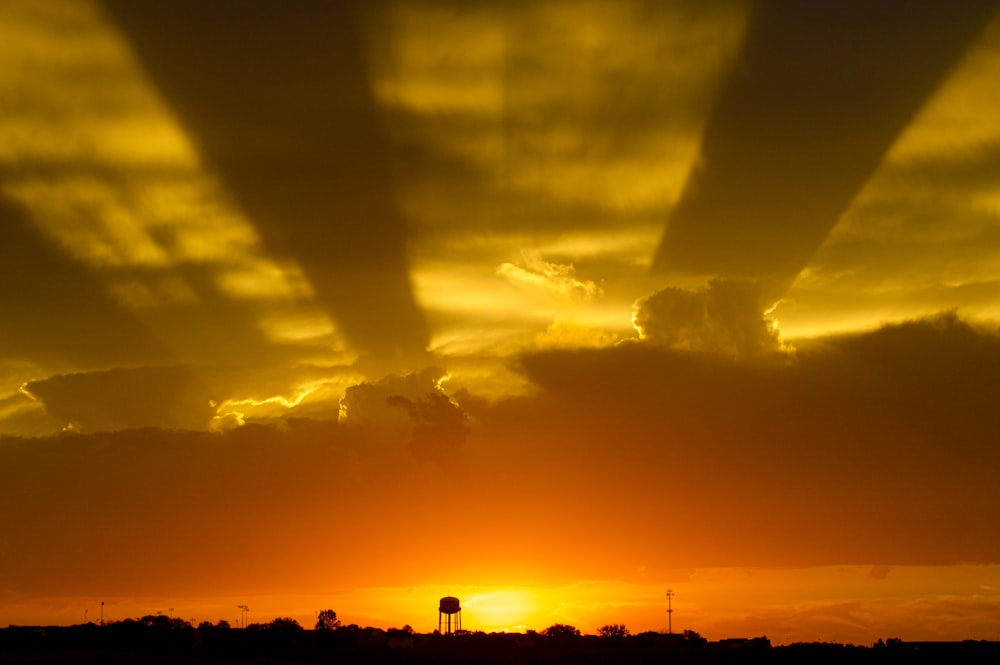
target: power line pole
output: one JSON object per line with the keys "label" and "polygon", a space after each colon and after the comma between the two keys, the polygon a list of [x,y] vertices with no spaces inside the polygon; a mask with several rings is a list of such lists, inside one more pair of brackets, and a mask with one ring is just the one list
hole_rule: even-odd
{"label": "power line pole", "polygon": [[667,590],[666,595],[668,602],[668,634],[672,634],[672,598],[676,594],[670,589]]}

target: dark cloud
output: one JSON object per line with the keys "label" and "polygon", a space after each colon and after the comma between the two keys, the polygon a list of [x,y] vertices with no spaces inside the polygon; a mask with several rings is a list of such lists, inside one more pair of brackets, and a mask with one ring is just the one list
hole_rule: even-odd
{"label": "dark cloud", "polygon": [[121,28],[212,168],[216,169],[277,256],[289,255],[301,265],[317,292],[317,299],[329,310],[354,348],[377,362],[393,364],[392,359],[422,354],[428,339],[427,327],[410,291],[403,224],[391,202],[392,193],[385,170],[386,158],[370,93],[354,2],[312,3],[288,6],[270,2],[179,2],[167,7],[153,3],[107,0],[103,4]]}
{"label": "dark cloud", "polygon": [[[149,427],[204,430],[249,422],[275,422],[287,417],[335,418],[343,387],[356,378],[357,372],[349,367],[302,364],[280,367],[269,364],[248,363],[243,365],[178,365],[123,368],[51,376],[25,383],[22,392],[0,403],[0,413],[4,413],[4,402],[9,401],[11,410],[25,411],[19,430],[15,422],[5,422],[8,433],[23,432],[26,425],[48,423],[48,430],[32,430],[37,434],[48,434],[67,426],[84,432],[107,431],[125,428]],[[48,416],[43,422],[26,411],[26,404],[31,398]]]}
{"label": "dark cloud", "polygon": [[411,449],[419,459],[435,459],[447,454],[447,450],[463,442],[470,431],[469,418],[465,411],[442,390],[440,383],[447,373],[442,369],[433,367],[405,375],[389,375],[376,382],[367,382],[347,388],[341,403],[341,420],[346,423],[366,425],[382,429],[390,428],[400,432],[408,432]]}
{"label": "dark cloud", "polygon": [[633,322],[644,342],[675,350],[714,353],[736,358],[751,358],[782,350],[781,339],[773,320],[765,313],[773,304],[766,301],[760,284],[746,280],[725,280],[717,279],[710,282],[707,288],[695,292],[675,287],[666,288],[636,302],[633,315]]}
{"label": "dark cloud", "polygon": [[[428,530],[422,517],[432,513],[437,496],[406,465],[407,454],[386,456],[358,430],[329,422],[298,420],[283,428],[251,425],[222,434],[141,429],[91,435],[68,434],[44,439],[0,438],[0,526],[5,534],[0,549],[0,588],[27,595],[77,594],[119,596],[252,593],[256,589],[306,590],[339,587],[361,577],[382,584],[405,583],[417,565],[401,560],[389,570],[373,552],[388,552]],[[381,519],[386,528],[370,528]]]}
{"label": "dark cloud", "polygon": [[[317,589],[326,584],[408,585],[438,561],[441,543],[461,543],[463,556],[449,563],[447,574],[525,583],[526,565],[550,583],[584,576],[624,579],[641,564],[653,579],[669,566],[921,565],[966,562],[996,563],[1000,545],[993,525],[1000,519],[994,473],[1000,458],[994,439],[1000,423],[993,398],[1000,390],[1000,335],[946,315],[801,347],[794,361],[741,363],[710,355],[683,354],[634,343],[600,351],[550,352],[524,357],[524,371],[540,390],[536,395],[476,406],[477,420],[463,446],[463,465],[425,464],[409,450],[414,424],[451,424],[433,433],[461,431],[457,409],[429,397],[441,372],[429,371],[348,390],[346,423],[293,420],[280,427],[250,425],[222,434],[149,429],[34,439],[0,438],[0,586],[21,593],[141,594],[238,593],[254,588]],[[364,426],[364,415],[382,425],[394,414],[401,428]],[[384,555],[412,547],[406,556]]]}
{"label": "dark cloud", "polygon": [[218,400],[219,396],[212,394],[191,367],[171,366],[112,370],[54,376],[26,384],[25,391],[43,402],[50,415],[81,431],[108,431],[125,428],[148,427],[191,429],[207,429],[215,412],[213,400]]}
{"label": "dark cloud", "polygon": [[401,395],[390,396],[386,402],[391,406],[401,408],[407,412],[413,424],[413,431],[411,443],[415,453],[420,457],[431,457],[440,446],[454,446],[460,444],[469,433],[468,417],[460,406],[443,394],[436,392],[429,392],[421,399],[412,400]]}
{"label": "dark cloud", "polygon": [[743,49],[706,125],[699,163],[671,217],[654,262],[657,270],[716,275],[789,279],[801,270],[880,162],[885,152],[978,33],[997,6],[996,0],[979,0],[952,7],[930,0],[901,3],[873,3],[856,0],[822,4],[762,0],[755,3]]}
{"label": "dark cloud", "polygon": [[540,353],[523,358],[525,374],[545,392],[540,398],[499,407],[490,423],[498,439],[545,441],[563,454],[584,487],[594,483],[637,511],[633,528],[661,514],[671,515],[677,545],[701,565],[762,565],[951,563],[961,561],[995,562],[999,543],[983,526],[1000,520],[993,473],[1000,459],[994,436],[1000,422],[993,398],[1000,390],[1000,335],[995,329],[980,329],[950,314],[886,327],[871,333],[833,338],[800,347],[793,361],[742,363],[631,344],[608,350]]}

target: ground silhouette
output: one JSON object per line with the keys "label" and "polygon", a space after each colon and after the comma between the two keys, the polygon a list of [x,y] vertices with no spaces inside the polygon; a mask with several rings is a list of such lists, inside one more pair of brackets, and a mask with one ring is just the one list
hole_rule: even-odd
{"label": "ground silhouette", "polygon": [[804,643],[774,647],[766,637],[707,640],[691,629],[679,634],[648,632],[633,634],[622,624],[608,624],[597,629],[595,634],[584,634],[574,626],[556,623],[539,632],[497,633],[463,630],[453,634],[417,633],[409,627],[386,629],[341,624],[333,610],[317,612],[317,629],[304,629],[296,620],[284,617],[238,629],[225,621],[200,623],[197,627],[181,619],[158,614],[99,625],[92,623],[70,626],[11,626],[0,630],[0,663],[94,663],[111,664],[139,662],[174,663],[397,663],[418,665],[424,663],[514,663],[529,665],[536,663],[803,663],[929,663],[933,662],[1000,663],[1000,642],[904,642],[898,639],[881,640],[869,646],[822,643]]}

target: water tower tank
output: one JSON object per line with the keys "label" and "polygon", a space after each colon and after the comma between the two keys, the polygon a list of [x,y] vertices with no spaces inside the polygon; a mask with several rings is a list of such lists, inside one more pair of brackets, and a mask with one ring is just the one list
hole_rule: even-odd
{"label": "water tower tank", "polygon": [[445,614],[454,614],[460,612],[461,608],[459,598],[448,596],[440,599],[439,606],[439,612]]}

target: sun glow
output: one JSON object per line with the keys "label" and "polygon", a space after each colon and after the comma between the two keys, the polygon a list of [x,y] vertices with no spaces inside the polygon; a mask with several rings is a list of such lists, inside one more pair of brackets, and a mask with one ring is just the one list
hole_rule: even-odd
{"label": "sun glow", "polygon": [[463,611],[469,626],[475,624],[475,629],[487,632],[523,632],[530,627],[536,627],[538,623],[537,618],[541,612],[542,606],[537,593],[526,589],[509,588],[473,593],[467,600],[462,599]]}

